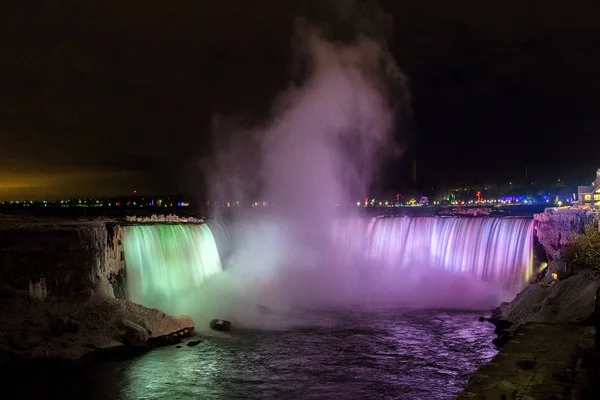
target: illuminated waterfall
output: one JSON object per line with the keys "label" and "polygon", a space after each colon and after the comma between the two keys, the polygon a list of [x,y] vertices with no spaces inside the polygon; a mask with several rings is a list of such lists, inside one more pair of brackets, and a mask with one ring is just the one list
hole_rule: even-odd
{"label": "illuminated waterfall", "polygon": [[467,273],[484,281],[495,281],[514,288],[523,286],[532,275],[533,253],[533,220],[524,218],[450,218],[428,217],[379,218],[371,229],[366,257],[389,268],[416,268],[423,266],[445,270],[449,272],[460,272]]}
{"label": "illuminated waterfall", "polygon": [[341,254],[340,258],[345,261],[351,262],[351,261],[364,256],[367,249],[373,227],[377,219],[375,218],[344,218],[335,220],[333,224],[333,242],[338,246],[344,250]]}
{"label": "illuminated waterfall", "polygon": [[223,270],[213,232],[207,225],[187,224],[157,224],[153,225],[125,226],[123,242],[127,272],[128,297],[132,301],[150,307],[158,308],[166,312],[175,313],[184,312],[185,306],[180,304],[179,300],[188,295],[190,291],[196,290],[209,278]]}
{"label": "illuminated waterfall", "polygon": [[[322,289],[332,296],[347,299],[357,295],[387,301],[387,297],[416,306],[437,306],[472,307],[497,303],[500,295],[517,293],[532,276],[533,252],[533,220],[525,218],[385,217],[381,218],[353,218],[336,220],[332,226],[333,240],[322,242],[289,240],[280,224],[268,230],[253,222],[244,236],[246,247],[237,248],[239,270],[234,269],[207,284],[208,279],[223,271],[218,247],[226,254],[231,246],[229,233],[224,225],[214,225],[216,234],[205,224],[163,224],[128,226],[123,228],[123,249],[125,257],[128,298],[134,302],[172,314],[191,314],[201,309],[214,311],[240,293],[254,290],[247,277],[258,274],[267,293],[296,293],[298,299],[313,297]],[[305,231],[301,230],[300,239],[305,240]]]}

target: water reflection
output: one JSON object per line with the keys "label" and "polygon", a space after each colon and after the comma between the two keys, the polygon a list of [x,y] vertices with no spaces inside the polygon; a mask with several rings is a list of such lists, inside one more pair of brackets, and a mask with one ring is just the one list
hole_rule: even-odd
{"label": "water reflection", "polygon": [[41,389],[27,394],[35,398],[137,399],[237,399],[301,398],[306,399],[372,398],[393,399],[453,399],[466,384],[471,373],[497,353],[491,343],[494,328],[491,324],[478,322],[479,314],[442,311],[381,310],[373,311],[314,312],[307,325],[293,330],[273,332],[245,331],[203,337],[196,347],[172,347],[158,349],[133,360],[103,363],[74,375],[29,377],[28,387]]}

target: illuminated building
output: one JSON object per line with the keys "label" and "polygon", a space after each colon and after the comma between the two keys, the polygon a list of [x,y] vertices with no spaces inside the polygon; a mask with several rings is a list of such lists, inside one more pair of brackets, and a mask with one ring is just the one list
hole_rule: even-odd
{"label": "illuminated building", "polygon": [[600,209],[600,169],[598,169],[596,173],[596,179],[591,186],[578,186],[578,205],[583,207]]}

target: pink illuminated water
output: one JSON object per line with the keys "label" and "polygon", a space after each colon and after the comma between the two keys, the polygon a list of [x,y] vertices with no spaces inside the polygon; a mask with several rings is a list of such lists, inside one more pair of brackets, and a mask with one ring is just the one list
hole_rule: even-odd
{"label": "pink illuminated water", "polygon": [[513,289],[519,289],[526,283],[532,274],[533,252],[533,220],[524,218],[450,218],[428,217],[396,217],[362,221],[336,225],[338,242],[357,253],[365,252],[367,259],[392,270],[425,267],[442,270],[452,273],[465,273],[484,281],[496,282]]}

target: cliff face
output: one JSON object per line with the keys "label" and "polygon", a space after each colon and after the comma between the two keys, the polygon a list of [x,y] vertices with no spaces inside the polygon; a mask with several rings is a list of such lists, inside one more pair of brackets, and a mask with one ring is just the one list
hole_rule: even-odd
{"label": "cliff face", "polygon": [[531,285],[518,294],[514,300],[509,303],[503,303],[500,307],[503,317],[517,326],[527,322],[546,323],[581,323],[587,321],[595,312],[595,298],[596,292],[600,286],[600,273],[592,270],[584,270],[563,280],[552,280]]}
{"label": "cliff face", "polygon": [[547,254],[549,262],[549,273],[556,273],[560,276],[570,276],[573,272],[572,268],[566,265],[562,259],[563,252],[569,244],[574,236],[582,232],[586,224],[593,220],[593,215],[589,211],[577,209],[555,209],[549,208],[543,213],[534,215],[535,228],[535,235]]}
{"label": "cliff face", "polygon": [[167,315],[155,309],[150,309],[128,301],[97,295],[82,299],[48,297],[42,300],[32,297],[26,292],[0,286],[0,368],[4,362],[45,360],[52,359],[77,365],[107,351],[129,351],[180,342],[183,337],[190,335],[194,328],[193,322],[187,317],[175,317]]}
{"label": "cliff face", "polygon": [[[513,329],[522,324],[529,322],[552,323],[580,323],[589,319],[594,312],[594,303],[596,291],[600,286],[600,273],[590,270],[574,271],[572,266],[566,264],[563,259],[564,251],[576,235],[582,233],[585,226],[593,220],[593,215],[586,210],[572,209],[547,209],[544,213],[535,215],[535,233],[538,240],[548,255],[548,273],[542,282],[530,285],[517,295],[513,301],[500,305],[501,317],[515,324]],[[551,274],[556,273],[557,281]]]}
{"label": "cliff face", "polygon": [[20,290],[28,290],[33,296],[42,298],[48,295],[62,296],[97,293],[113,296],[112,287],[109,282],[123,267],[117,241],[121,239],[116,235],[112,235],[113,242],[109,243],[109,237],[106,222],[74,221],[58,221],[14,220],[0,219],[0,281]]}
{"label": "cliff face", "polygon": [[193,331],[193,322],[187,317],[173,317],[125,300],[125,269],[122,248],[123,229],[111,221],[43,220],[19,217],[0,216],[0,361],[42,359],[49,358],[79,362],[100,352],[125,348],[142,348],[176,342]]}

